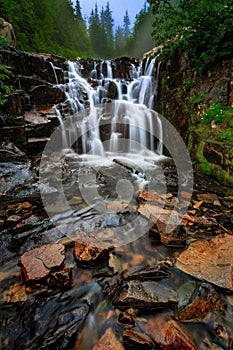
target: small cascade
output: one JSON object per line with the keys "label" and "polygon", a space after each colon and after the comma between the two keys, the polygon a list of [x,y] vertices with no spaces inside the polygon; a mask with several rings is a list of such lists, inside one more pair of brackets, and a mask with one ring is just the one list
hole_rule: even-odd
{"label": "small cascade", "polygon": [[50,60],[49,62],[50,64],[54,74],[54,79],[55,77],[56,84],[58,84],[58,79],[55,66],[53,64]]}
{"label": "small cascade", "polygon": [[[162,155],[163,148],[162,125],[159,115],[153,110],[154,94],[157,90],[157,86],[154,78],[156,69],[155,64],[155,59],[147,59],[145,64],[144,71],[142,75],[142,63],[137,67],[131,63],[131,70],[129,74],[132,78],[131,80],[119,79],[113,78],[114,74],[111,61],[105,60],[98,62],[94,61],[92,70],[90,73],[90,82],[82,77],[81,71],[81,67],[78,62],[69,62],[69,67],[66,85],[60,85],[67,97],[66,103],[66,111],[68,105],[68,114],[77,116],[75,123],[79,136],[79,142],[81,146],[82,154],[100,157],[113,157],[119,154],[128,157],[134,153],[141,153],[145,156],[154,157]],[[58,116],[61,126],[63,121],[62,116],[62,112],[58,112]],[[65,131],[63,127],[62,134],[66,139]],[[159,65],[157,68],[157,78],[159,73]],[[62,143],[67,146],[67,139]]]}

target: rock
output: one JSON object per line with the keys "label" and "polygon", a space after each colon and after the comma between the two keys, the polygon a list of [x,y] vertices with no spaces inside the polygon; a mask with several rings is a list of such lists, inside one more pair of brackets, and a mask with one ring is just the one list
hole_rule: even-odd
{"label": "rock", "polygon": [[154,193],[143,190],[139,192],[138,199],[141,200],[148,202],[161,202],[161,196],[159,196],[155,191]]}
{"label": "rock", "polygon": [[61,89],[47,85],[40,85],[35,87],[29,92],[32,104],[32,105],[41,106],[46,106],[46,108],[50,108],[55,104],[65,101],[66,97],[64,92]]}
{"label": "rock", "polygon": [[109,257],[109,249],[105,248],[98,247],[87,243],[86,241],[82,240],[75,242],[74,255],[76,261],[81,264],[94,267],[97,264],[102,263],[108,259]]}
{"label": "rock", "polygon": [[10,162],[8,161],[17,162],[26,161],[27,159],[27,157],[25,153],[20,150],[11,142],[3,142],[0,147],[0,161],[3,162]]}
{"label": "rock", "polygon": [[145,350],[154,349],[154,344],[151,338],[146,335],[141,333],[134,330],[126,329],[123,336],[123,342],[126,348],[126,349],[139,350]]}
{"label": "rock", "polygon": [[18,92],[13,92],[6,96],[7,98],[7,100],[5,104],[3,105],[2,110],[6,113],[12,115],[16,115],[18,116],[23,115],[24,110],[25,106],[24,103],[25,103],[24,99],[24,95],[22,91]]}
{"label": "rock", "polygon": [[168,288],[157,282],[142,282],[135,280],[130,281],[122,288],[113,303],[118,307],[124,307],[147,308],[154,308],[167,307],[172,306],[178,303],[178,298],[176,292],[170,288]]}
{"label": "rock", "polygon": [[220,346],[216,344],[215,344],[212,342],[207,338],[205,338],[200,345],[199,350],[220,350],[224,349]]}
{"label": "rock", "polygon": [[128,325],[134,326],[135,324],[133,317],[128,313],[124,311],[123,311],[119,314],[118,321],[118,322]]}
{"label": "rock", "polygon": [[49,245],[45,245],[41,247],[37,248],[25,253],[21,256],[20,261],[22,275],[25,281],[35,281],[40,280],[48,276],[52,270],[60,268],[64,262],[65,258],[65,249],[64,245],[60,244],[51,244]]}
{"label": "rock", "polygon": [[143,328],[143,329],[147,336],[151,337],[155,344],[155,350],[158,347],[163,350],[182,350],[180,349],[189,350],[198,350],[189,336],[175,320],[171,319],[166,319],[164,316],[160,315],[153,319],[149,320]]}
{"label": "rock", "polygon": [[10,287],[10,288],[3,293],[3,297],[4,299],[7,303],[13,303],[24,302],[27,300],[27,296],[24,285],[16,284],[11,286]]}
{"label": "rock", "polygon": [[216,200],[218,200],[218,196],[215,194],[208,193],[206,194],[197,194],[197,197],[199,201],[203,201],[205,203],[211,204]]}
{"label": "rock", "polygon": [[70,288],[72,284],[72,266],[69,266],[61,270],[57,271],[51,273],[47,280],[48,285],[53,288],[58,288],[56,287],[63,288]]}
{"label": "rock", "polygon": [[170,274],[167,269],[166,266],[160,265],[151,265],[153,266],[141,267],[137,267],[123,272],[122,277],[123,279],[127,281],[132,280],[144,280],[142,281],[149,280],[158,280],[169,277],[171,275]]}
{"label": "rock", "polygon": [[117,339],[111,328],[108,328],[104,334],[99,340],[92,350],[124,350],[124,347],[120,341],[118,340]]}
{"label": "rock", "polygon": [[2,18],[0,18],[0,35],[2,35],[7,41],[9,46],[16,48],[16,39],[13,27],[11,23],[9,23]]}
{"label": "rock", "polygon": [[211,285],[204,283],[198,285],[194,292],[191,296],[186,305],[184,305],[180,308],[178,312],[180,321],[184,321],[201,322],[209,313],[213,311],[217,311],[223,308],[224,304],[219,295]]}
{"label": "rock", "polygon": [[[166,230],[165,223],[158,220],[158,225],[160,228],[160,230],[155,226],[150,229],[150,236],[154,237],[155,236],[159,237],[159,241],[164,245],[170,247],[177,248],[181,248],[186,246],[186,241],[187,235],[185,229],[181,226],[177,227],[177,228],[170,232],[166,232]],[[164,230],[162,230],[162,229],[164,225]]]}
{"label": "rock", "polygon": [[225,234],[224,235],[218,236],[210,240],[205,239],[192,242],[187,249],[182,252],[176,259],[176,266],[181,270],[201,280],[205,280],[222,288],[233,290],[233,276],[232,272],[233,260],[233,237],[229,235]]}
{"label": "rock", "polygon": [[179,215],[177,211],[168,209],[165,209],[158,206],[149,204],[144,204],[146,205],[140,205],[138,212],[149,220],[150,222],[155,223],[159,231],[167,233],[171,232],[178,224],[180,220],[179,219]]}

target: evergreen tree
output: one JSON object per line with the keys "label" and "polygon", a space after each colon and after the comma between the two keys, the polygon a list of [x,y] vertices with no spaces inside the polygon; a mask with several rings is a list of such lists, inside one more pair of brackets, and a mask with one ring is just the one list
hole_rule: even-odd
{"label": "evergreen tree", "polygon": [[123,20],[123,25],[124,35],[126,42],[129,38],[131,33],[130,28],[130,19],[128,14],[128,10],[126,10]]}
{"label": "evergreen tree", "polygon": [[79,0],[76,0],[75,9],[75,14],[77,19],[82,20],[83,20],[81,12],[81,8]]}
{"label": "evergreen tree", "polygon": [[118,57],[124,55],[125,55],[125,40],[124,33],[123,29],[119,26],[118,26],[115,33],[115,55]]}
{"label": "evergreen tree", "polygon": [[128,44],[127,48],[131,55],[137,57],[141,58],[145,52],[153,48],[154,44],[152,37],[153,25],[153,17],[152,12],[150,6],[149,7],[145,1],[143,8],[140,11],[136,16],[132,34],[131,38],[129,39],[127,44]]}

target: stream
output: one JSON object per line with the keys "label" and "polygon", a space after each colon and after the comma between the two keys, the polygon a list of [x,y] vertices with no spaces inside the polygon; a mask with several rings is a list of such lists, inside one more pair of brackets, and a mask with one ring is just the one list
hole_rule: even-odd
{"label": "stream", "polygon": [[65,85],[56,85],[66,93],[66,101],[54,106],[60,123],[48,141],[41,157],[18,162],[0,163],[0,191],[2,196],[0,214],[0,349],[71,349],[75,350],[172,349],[204,350],[233,349],[233,317],[232,240],[233,202],[229,190],[212,179],[193,173],[192,163],[185,145],[175,128],[162,116],[153,110],[157,92],[157,82],[160,66],[148,59],[144,64],[132,65],[127,78],[115,79],[110,61],[94,62],[88,79],[82,77],[82,66],[77,62],[69,62]]}

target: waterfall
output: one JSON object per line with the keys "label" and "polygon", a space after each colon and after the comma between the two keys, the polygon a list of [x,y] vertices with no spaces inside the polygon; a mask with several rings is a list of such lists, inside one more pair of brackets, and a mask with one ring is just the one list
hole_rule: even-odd
{"label": "waterfall", "polygon": [[[68,115],[77,115],[75,123],[75,128],[77,127],[82,154],[100,157],[113,157],[120,154],[128,157],[132,154],[143,154],[143,157],[156,157],[162,155],[163,147],[162,122],[157,112],[153,111],[154,98],[157,91],[157,83],[154,75],[158,78],[159,70],[159,64],[157,68],[157,75],[155,75],[155,59],[148,58],[145,65],[144,74],[142,74],[142,63],[137,67],[131,63],[130,79],[120,79],[114,78],[114,72],[112,66],[112,61],[106,60],[99,62],[93,60],[93,68],[90,73],[90,80],[83,78],[81,73],[82,69],[81,65],[77,62],[68,62],[69,70],[68,68],[67,83],[64,85],[57,85],[65,92],[67,99],[65,105],[66,115],[68,110]],[[58,111],[59,120],[62,126],[62,118],[60,112]],[[62,128],[62,134],[66,139],[64,128]],[[67,139],[62,144],[67,145]]]}

